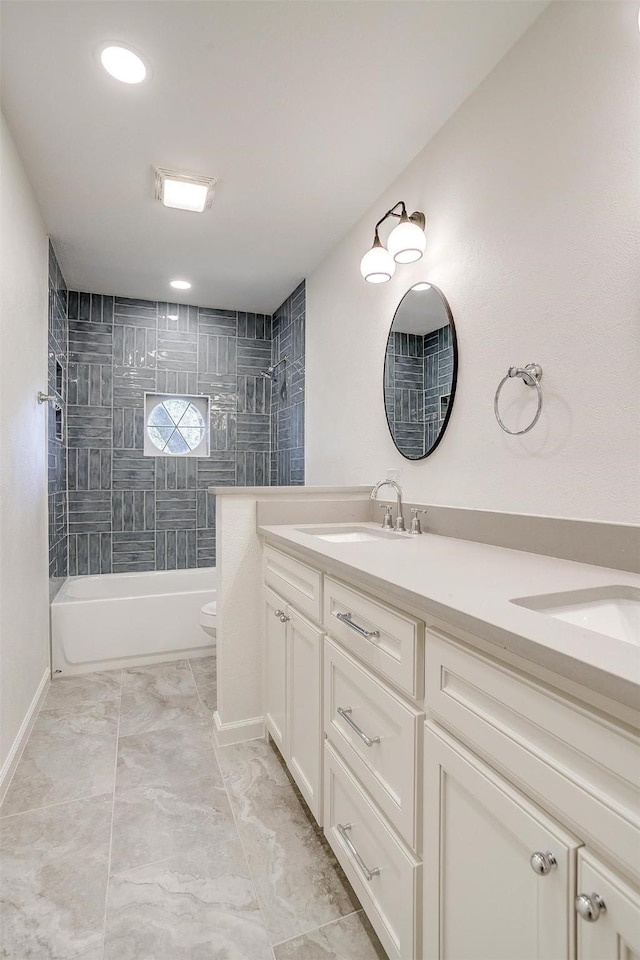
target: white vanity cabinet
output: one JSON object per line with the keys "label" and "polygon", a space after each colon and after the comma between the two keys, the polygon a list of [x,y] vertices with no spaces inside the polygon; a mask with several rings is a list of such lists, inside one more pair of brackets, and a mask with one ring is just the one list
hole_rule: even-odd
{"label": "white vanity cabinet", "polygon": [[285,758],[288,746],[286,717],[287,709],[286,687],[287,683],[287,602],[265,586],[263,593],[263,625],[265,672],[265,723],[270,734]]}
{"label": "white vanity cabinet", "polygon": [[361,901],[385,949],[393,960],[415,960],[421,952],[420,895],[422,879],[420,798],[421,792],[423,708],[416,698],[423,686],[424,623],[381,599],[326,575],[324,585],[324,726],[326,737],[324,767],[324,829],[328,840]]}
{"label": "white vanity cabinet", "polygon": [[[424,957],[434,960],[640,960],[640,898],[623,874],[640,879],[640,750],[636,731],[595,709],[435,631],[427,631],[426,648],[427,702],[432,719],[425,724],[424,795]],[[592,847],[603,854],[596,859]]]}
{"label": "white vanity cabinet", "polygon": [[570,960],[573,948],[575,877],[575,852],[580,842],[539,809],[482,761],[432,724],[425,725],[424,765],[425,787],[424,956],[434,960]]}
{"label": "white vanity cabinet", "polygon": [[265,550],[265,597],[266,725],[348,877],[391,960],[640,960],[640,724],[634,711],[472,635],[425,614],[425,621],[416,616],[422,605],[405,610],[372,587],[370,591],[266,545]]}
{"label": "white vanity cabinet", "polygon": [[317,821],[322,824],[322,711],[321,692],[323,631],[297,612],[292,606],[288,606],[287,686],[287,720],[288,742],[287,761],[291,772]]}
{"label": "white vanity cabinet", "polygon": [[301,792],[317,821],[322,823],[322,779],[321,775],[322,753],[321,683],[323,630],[298,611],[295,606],[270,588],[264,586],[264,598],[265,724],[286,762]]}

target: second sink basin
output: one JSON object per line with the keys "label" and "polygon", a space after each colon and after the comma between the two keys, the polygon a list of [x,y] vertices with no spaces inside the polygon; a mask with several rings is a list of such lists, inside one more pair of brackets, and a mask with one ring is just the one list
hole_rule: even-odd
{"label": "second sink basin", "polygon": [[522,598],[511,601],[517,604],[609,637],[640,646],[640,589],[628,586],[608,586],[577,591]]}
{"label": "second sink basin", "polygon": [[353,525],[355,526],[338,526],[334,527],[324,526],[297,528],[298,532],[319,538],[326,541],[340,543],[356,543],[369,541],[392,540],[401,540],[406,539],[406,534],[395,533],[391,531],[386,531],[379,528]]}

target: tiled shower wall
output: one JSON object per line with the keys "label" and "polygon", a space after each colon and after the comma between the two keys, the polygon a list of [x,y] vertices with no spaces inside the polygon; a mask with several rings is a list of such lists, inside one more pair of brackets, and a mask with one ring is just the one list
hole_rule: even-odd
{"label": "tiled shower wall", "polygon": [[450,328],[448,324],[423,336],[396,331],[388,339],[385,362],[385,404],[388,419],[399,450],[410,459],[419,459],[432,447],[440,431],[445,413],[440,399],[450,393],[453,362],[453,352]]}
{"label": "tiled shower wall", "polygon": [[[215,503],[207,488],[212,485],[256,485],[304,481],[299,450],[286,461],[296,463],[295,478],[283,481],[284,471],[272,470],[272,423],[278,424],[271,410],[272,384],[259,375],[272,361],[272,317],[265,315],[67,291],[68,345],[66,517],[61,515],[61,541],[68,549],[68,562],[61,552],[60,568],[70,575],[183,568],[215,565]],[[145,392],[205,394],[211,397],[211,455],[206,458],[144,457],[143,452],[143,400]],[[303,331],[298,323],[296,338],[297,370],[294,406],[300,406],[304,384]],[[283,340],[293,336],[293,324],[288,318]],[[291,438],[282,429],[281,450],[286,450]],[[305,317],[298,290],[296,318]],[[64,491],[64,447],[60,482]],[[297,427],[296,440],[303,434]]]}
{"label": "tiled shower wall", "polygon": [[453,348],[450,324],[445,325],[424,337],[424,368],[425,390],[424,410],[425,422],[425,446],[428,451],[439,435],[446,413],[446,407],[441,404],[441,399],[450,396],[453,370]]}
{"label": "tiled shower wall", "polygon": [[304,485],[305,322],[305,285],[304,280],[273,315],[272,364],[287,358],[276,370],[277,382],[272,385],[271,424],[272,450],[271,463],[271,483],[275,485]]}
{"label": "tiled shower wall", "polygon": [[[53,403],[48,403],[47,418],[48,465],[48,524],[50,597],[54,597],[67,573],[67,527],[66,450],[64,440],[64,421],[62,425],[62,439],[56,436],[56,411]],[[55,396],[62,409],[63,421],[67,374],[67,293],[66,286],[51,244],[49,248],[48,317],[48,379],[47,388],[49,396]]]}

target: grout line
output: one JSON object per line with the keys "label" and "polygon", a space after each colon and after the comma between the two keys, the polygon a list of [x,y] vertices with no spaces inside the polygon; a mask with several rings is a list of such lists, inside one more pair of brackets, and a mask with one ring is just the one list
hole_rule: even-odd
{"label": "grout line", "polygon": [[209,720],[205,717],[190,719],[187,723],[177,725],[173,722],[168,722],[166,726],[152,728],[133,731],[127,734],[119,734],[118,740],[127,739],[136,736],[144,736],[167,731],[183,730],[192,727],[208,729]]}
{"label": "grout line", "polygon": [[77,716],[79,712],[93,710],[98,705],[113,703],[119,699],[119,694],[118,696],[100,700],[95,700],[90,703],[72,705],[66,713],[65,705],[61,706],[41,707],[38,712],[38,716],[55,711],[60,711],[65,710],[61,718]]}
{"label": "grout line", "polygon": [[[209,710],[204,702],[200,694],[200,688],[198,682],[196,678],[191,664],[191,659],[187,660],[189,665],[196,689],[196,692],[201,704],[205,710]],[[216,687],[216,700],[217,698],[217,674],[216,679],[212,681],[203,682],[202,685],[203,688],[208,687]],[[213,656],[217,656],[217,654]]]}
{"label": "grout line", "polygon": [[[122,695],[124,671],[121,671],[120,678],[120,694],[118,716],[118,721],[116,735],[116,745],[114,765],[113,792],[110,830],[109,847],[107,861],[107,876],[105,892],[102,943],[102,955],[103,960],[106,944],[107,907],[110,882],[110,874],[113,839],[113,829],[115,806],[117,769],[117,765],[119,750],[119,734],[122,700]],[[114,310],[115,308],[115,298],[114,300]]]}
{"label": "grout line", "polygon": [[0,815],[0,824],[13,818],[61,806],[70,803],[75,803],[107,796],[110,791],[106,790],[98,793],[80,796],[58,801],[54,803],[33,807],[29,807],[11,814]]}
{"label": "grout line", "polygon": [[304,937],[321,930],[339,923],[348,918],[358,914],[364,914],[364,909],[361,907],[360,909],[352,911],[318,926],[312,928],[282,941],[279,941],[272,946],[278,947],[296,940],[301,937]]}
{"label": "grout line", "polygon": [[191,665],[191,660],[187,660],[194,683],[196,691],[196,694],[201,705],[206,712],[208,708],[206,706],[200,695],[200,692],[196,678]]}
{"label": "grout line", "polygon": [[[271,940],[268,926],[265,921],[265,925],[271,944],[271,948],[275,955],[275,947],[287,942],[309,934],[326,926],[330,925],[356,913],[364,913],[362,905],[357,909],[349,911],[349,913],[336,917],[322,925],[303,930],[297,933],[292,937],[274,944]],[[241,832],[238,828],[236,818],[227,783],[227,778],[222,769],[219,759],[218,761],[231,807],[232,813],[240,841],[254,885],[257,894],[257,888],[255,880],[246,852]],[[306,804],[298,794],[293,782],[291,776],[278,751],[271,747],[276,754],[279,761],[283,766],[292,790],[295,797],[306,812]],[[317,824],[310,822],[308,827],[313,830],[315,834],[323,831]],[[342,877],[347,883],[350,890],[354,892],[352,886],[343,873]],[[259,904],[263,918],[264,914],[260,897],[257,895],[258,904]],[[268,740],[264,738],[268,744]]]}
{"label": "grout line", "polygon": [[238,837],[209,844],[203,845],[175,853],[170,856],[133,866],[117,871],[110,875],[110,878],[122,877],[125,874],[150,867],[180,858],[186,858],[194,856],[204,851],[215,849],[231,844],[238,843]]}
{"label": "grout line", "polygon": [[[46,714],[54,710],[61,709],[55,707],[44,709],[44,705],[51,687],[51,681],[46,695],[42,700],[37,712],[33,719],[33,723],[29,735],[20,752],[20,756],[17,759],[11,779],[7,785],[2,800],[3,804],[7,796],[9,789],[17,772],[25,751],[32,737],[35,728],[36,722],[43,713]],[[105,795],[104,792],[58,801],[54,803],[35,807],[30,807],[12,814],[2,815],[2,804],[0,804],[0,821],[35,811],[62,805],[62,804],[82,800],[90,799]],[[62,721],[68,717],[78,716],[77,712],[73,712],[60,718]],[[110,703],[117,698],[106,701],[96,701],[99,703]],[[91,704],[82,709],[90,709],[96,704]],[[117,733],[116,735],[116,747],[117,745]]]}
{"label": "grout line", "polygon": [[212,743],[214,755],[217,764],[221,775],[224,788],[226,793],[239,842],[245,861],[257,903],[273,957],[275,959],[275,951],[271,938],[263,907],[258,893],[256,881],[248,859],[243,839],[239,827],[226,777],[218,758],[217,752]]}

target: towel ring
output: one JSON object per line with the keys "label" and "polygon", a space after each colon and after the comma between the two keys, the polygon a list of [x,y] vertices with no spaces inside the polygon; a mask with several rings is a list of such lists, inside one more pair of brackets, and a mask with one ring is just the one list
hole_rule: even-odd
{"label": "towel ring", "polygon": [[[537,422],[542,411],[543,397],[540,382],[542,378],[542,369],[540,365],[535,363],[528,363],[524,368],[510,367],[507,373],[500,382],[497,388],[494,399],[494,411],[498,424],[507,434],[515,436],[525,434],[530,431]],[[537,393],[537,409],[534,417],[530,424],[523,429],[515,431],[508,428],[501,419],[498,405],[500,392],[506,381],[513,378],[520,378],[526,386],[531,387],[535,386]]]}

